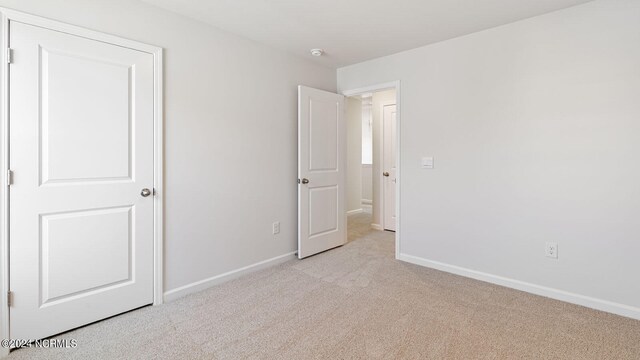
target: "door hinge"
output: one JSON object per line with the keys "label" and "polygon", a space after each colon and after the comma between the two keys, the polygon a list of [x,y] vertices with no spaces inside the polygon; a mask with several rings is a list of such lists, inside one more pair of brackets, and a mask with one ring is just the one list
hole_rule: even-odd
{"label": "door hinge", "polygon": [[9,48],[7,48],[7,63],[9,64],[13,63],[13,49]]}
{"label": "door hinge", "polygon": [[12,291],[8,291],[7,296],[7,303],[9,307],[12,307],[13,305],[13,293]]}
{"label": "door hinge", "polygon": [[13,171],[9,169],[8,171],[7,169],[7,185],[9,186],[13,184]]}

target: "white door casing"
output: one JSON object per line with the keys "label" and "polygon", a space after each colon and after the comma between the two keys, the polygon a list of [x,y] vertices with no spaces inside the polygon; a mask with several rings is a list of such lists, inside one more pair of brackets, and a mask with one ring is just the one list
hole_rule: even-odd
{"label": "white door casing", "polygon": [[385,105],[383,108],[383,191],[383,226],[385,230],[396,231],[396,192],[397,170],[396,162],[397,158],[396,154],[397,150],[397,123],[396,104],[391,105]]}
{"label": "white door casing", "polygon": [[10,190],[9,257],[9,281],[14,300],[10,312],[10,338],[36,339],[45,337],[154,302],[154,196],[142,197],[141,190],[154,188],[154,108],[154,58],[153,54],[23,23],[11,21],[9,40],[14,60],[10,66],[9,105],[9,164],[14,175]]}
{"label": "white door casing", "polygon": [[346,184],[346,125],[344,121],[344,96],[299,85],[298,92],[298,236],[298,257],[301,259],[344,244],[346,240],[345,188]]}

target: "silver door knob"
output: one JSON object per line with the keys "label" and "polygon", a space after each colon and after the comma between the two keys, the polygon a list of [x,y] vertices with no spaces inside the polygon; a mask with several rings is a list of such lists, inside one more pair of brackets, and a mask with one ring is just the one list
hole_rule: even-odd
{"label": "silver door knob", "polygon": [[308,184],[309,182],[309,180],[307,178],[303,178],[301,181],[302,184]]}
{"label": "silver door knob", "polygon": [[152,193],[150,189],[146,188],[142,189],[142,190],[140,194],[144,197],[148,197]]}
{"label": "silver door knob", "polygon": [[383,176],[388,177],[390,176],[389,172],[383,172]]}

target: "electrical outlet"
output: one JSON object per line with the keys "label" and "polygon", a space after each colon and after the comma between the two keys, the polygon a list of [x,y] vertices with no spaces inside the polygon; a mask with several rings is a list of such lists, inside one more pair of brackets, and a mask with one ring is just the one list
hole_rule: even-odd
{"label": "electrical outlet", "polygon": [[280,233],[280,223],[281,222],[277,221],[272,224],[272,233],[275,235]]}
{"label": "electrical outlet", "polygon": [[556,259],[558,258],[558,244],[553,242],[547,242],[545,248],[545,255],[548,257]]}

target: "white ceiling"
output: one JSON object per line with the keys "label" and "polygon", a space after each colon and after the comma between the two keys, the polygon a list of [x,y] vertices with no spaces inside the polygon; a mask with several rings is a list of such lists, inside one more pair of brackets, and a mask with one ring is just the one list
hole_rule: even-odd
{"label": "white ceiling", "polygon": [[[146,2],[207,23],[224,30],[313,60],[330,67],[339,67],[395,53],[516,21],[586,2],[591,0],[344,0],[141,0]],[[323,48],[327,54],[320,58],[313,58],[308,51],[312,48]]]}

